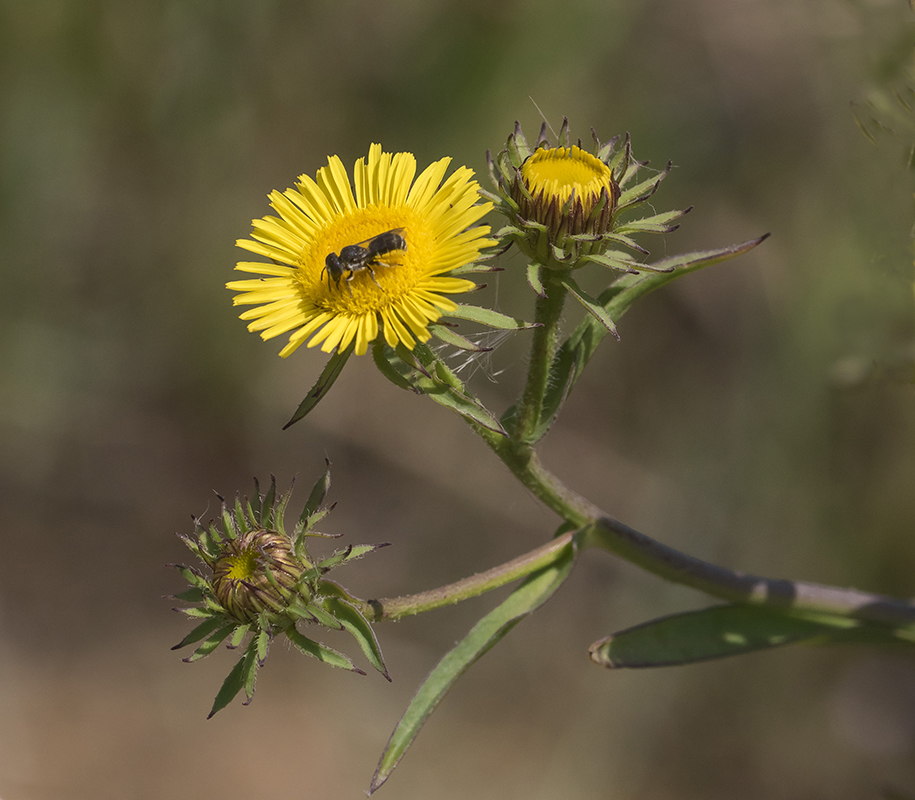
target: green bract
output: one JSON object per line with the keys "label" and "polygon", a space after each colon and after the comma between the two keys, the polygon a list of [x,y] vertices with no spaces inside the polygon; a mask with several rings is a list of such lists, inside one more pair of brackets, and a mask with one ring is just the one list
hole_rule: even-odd
{"label": "green bract", "polygon": [[240,647],[247,640],[243,654],[219,690],[209,717],[223,708],[244,688],[249,703],[253,696],[257,668],[265,662],[270,643],[279,634],[285,635],[299,650],[328,664],[365,674],[346,656],[300,633],[298,625],[312,625],[331,630],[346,630],[355,637],[371,665],[389,679],[379,645],[370,625],[342,586],[323,578],[331,569],[373,552],[385,544],[349,546],[317,561],[306,548],[307,537],[336,538],[311,530],[330,510],[320,507],[330,485],[329,466],[316,484],[291,535],[284,529],[284,517],[292,489],[278,496],[274,478],[264,495],[257,488],[253,501],[237,498],[231,509],[223,500],[221,520],[204,525],[197,519],[193,536],[180,537],[207,568],[203,570],[175,564],[191,586],[175,598],[194,605],[178,609],[199,623],[174,649],[199,642],[195,652],[184,660],[190,663],[206,656],[227,640],[230,648]]}
{"label": "green bract", "polygon": [[666,233],[676,229],[672,222],[690,210],[664,212],[626,221],[621,218],[652,196],[671,168],[670,164],[661,172],[633,184],[638,172],[648,164],[633,159],[628,133],[621,146],[617,137],[602,145],[593,130],[594,154],[583,151],[581,141],[571,144],[568,121],[564,120],[555,147],[545,137],[545,123],[532,150],[518,124],[505,147],[494,159],[488,154],[490,174],[497,193],[482,192],[509,221],[497,234],[504,248],[513,243],[532,260],[532,276],[538,268],[558,270],[578,269],[588,263],[596,263],[624,272],[637,272],[654,269],[636,260],[628,253],[615,248],[623,247],[642,255],[649,253],[631,237],[639,233]]}

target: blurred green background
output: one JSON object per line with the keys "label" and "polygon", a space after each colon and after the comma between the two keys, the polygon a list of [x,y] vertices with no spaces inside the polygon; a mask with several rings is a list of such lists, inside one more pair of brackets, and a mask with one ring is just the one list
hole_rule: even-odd
{"label": "blurred green background", "polygon": [[[911,596],[915,558],[915,395],[905,358],[913,344],[911,122],[903,116],[869,142],[853,122],[862,101],[900,86],[912,58],[915,16],[903,0],[650,0],[319,2],[6,1],[0,7],[0,221],[4,263],[0,321],[0,799],[361,797],[388,736],[419,680],[497,599],[491,596],[379,629],[394,682],[335,671],[276,647],[249,708],[236,703],[208,722],[204,716],[234,657],[223,651],[191,667],[168,650],[189,628],[167,598],[182,582],[165,564],[190,558],[174,534],[219,507],[213,492],[249,491],[253,475],[308,487],[332,458],[337,509],[324,527],[351,542],[390,541],[393,546],[351,568],[343,583],[364,598],[424,590],[516,556],[549,538],[558,521],[526,494],[456,417],[384,382],[367,359],[354,359],[320,408],[292,430],[280,430],[327,358],[304,348],[287,360],[243,328],[225,288],[252,218],[267,214],[266,195],[339,154],[349,166],[374,142],[415,153],[421,166],[448,153],[485,176],[485,149],[500,149],[517,118],[534,137],[544,114],[556,128],[566,114],[576,135],[631,133],[637,158],[677,165],[652,202],[656,209],[696,206],[675,235],[645,242],[658,257],[773,235],[751,255],[689,278],[649,298],[621,322],[622,344],[607,340],[542,450],[547,466],[611,514],[673,546],[731,568]],[[591,641],[653,616],[701,606],[708,600],[593,551],[558,595],[467,674],[437,712],[380,796],[395,798],[831,798],[877,798],[886,785],[915,794],[915,660],[899,651],[796,648],[676,670],[605,672],[586,659]],[[501,412],[519,390],[526,340],[521,333],[504,342],[473,379],[484,400]],[[481,297],[509,314],[530,315],[532,301],[515,257]]]}

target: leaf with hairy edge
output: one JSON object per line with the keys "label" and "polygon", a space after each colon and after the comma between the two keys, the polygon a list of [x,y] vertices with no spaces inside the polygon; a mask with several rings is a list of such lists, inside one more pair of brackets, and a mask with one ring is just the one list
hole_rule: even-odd
{"label": "leaf with hairy edge", "polygon": [[217,694],[212,708],[206,719],[212,718],[219,711],[227,706],[249,681],[252,670],[256,668],[255,654],[256,650],[256,641],[252,640],[252,642],[226,678]]}
{"label": "leaf with hairy edge", "polygon": [[284,631],[295,647],[305,654],[313,657],[327,664],[363,675],[367,674],[354,665],[348,657],[332,649],[310,639],[298,632],[295,627],[291,626]]}
{"label": "leaf with hairy edge", "polygon": [[412,371],[410,367],[397,357],[396,352],[386,345],[380,340],[376,340],[372,348],[373,361],[383,376],[399,388],[416,393],[420,393],[406,376]]}
{"label": "leaf with hairy edge", "polygon": [[[621,276],[597,298],[597,302],[616,323],[637,299],[681,276],[704,267],[713,265],[748,252],[767,238],[767,234],[757,239],[718,250],[686,254],[659,262],[654,266],[674,270],[660,273]],[[597,347],[607,333],[606,327],[594,317],[589,314],[556,352],[552,365],[550,386],[545,397],[539,425],[533,434],[532,442],[543,437],[553,424],[562,406]]]}
{"label": "leaf with hairy edge", "polygon": [[560,278],[560,281],[594,318],[603,325],[606,330],[619,340],[619,335],[613,321],[600,303],[585,292],[577,284],[569,275],[565,275]]}
{"label": "leaf with hairy edge", "polygon": [[442,342],[447,345],[463,351],[480,353],[483,352],[489,352],[493,348],[481,346],[460,335],[443,325],[435,324],[430,324],[427,329]]}
{"label": "leaf with hairy edge", "polygon": [[618,320],[631,306],[636,300],[684,275],[747,253],[769,237],[768,233],[759,238],[728,247],[715,250],[690,253],[661,260],[651,266],[655,269],[671,270],[654,274],[633,276],[624,276],[619,283],[622,287],[622,291],[617,291],[608,301],[604,301],[603,296],[599,298],[613,319]]}
{"label": "leaf with hairy edge", "polygon": [[427,396],[436,403],[457,413],[469,421],[502,435],[507,435],[496,418],[476,401],[439,382],[430,382],[432,386],[420,387]]}
{"label": "leaf with hairy edge", "polygon": [[203,593],[201,589],[197,588],[191,588],[172,596],[172,599],[184,602],[194,603],[203,601]]}
{"label": "leaf with hairy edge", "polygon": [[196,649],[192,655],[182,660],[187,663],[192,663],[209,655],[232,633],[235,627],[234,623],[228,623],[227,625],[223,619],[223,626],[218,629],[210,636]]}
{"label": "leaf with hairy edge", "polygon": [[360,545],[350,545],[341,550],[336,552],[319,562],[316,566],[317,571],[314,577],[318,577],[325,572],[337,567],[343,564],[363,557],[381,548],[389,546],[390,543],[385,542],[383,543]]}
{"label": "leaf with hairy edge", "polygon": [[527,281],[531,288],[538,296],[542,298],[546,297],[546,292],[541,275],[541,265],[533,261],[527,268]]}
{"label": "leaf with hairy edge", "polygon": [[177,644],[170,649],[176,650],[201,640],[208,636],[223,624],[223,620],[215,617],[209,617],[199,624],[193,629]]}
{"label": "leaf with hairy edge", "polygon": [[357,609],[357,608],[339,597],[329,597],[324,600],[326,607],[351,635],[355,638],[366,657],[375,669],[380,672],[390,683],[391,679],[386,668],[377,638],[370,624]]}
{"label": "leaf with hairy edge", "polygon": [[349,345],[342,353],[338,351],[332,355],[315,384],[300,404],[291,419],[283,426],[283,430],[287,429],[292,425],[307,415],[320,401],[328,392],[341,373],[344,366],[354,350],[353,345]]}
{"label": "leaf with hairy edge", "polygon": [[435,667],[417,692],[395,729],[381,758],[370,786],[369,795],[377,790],[388,778],[414,740],[423,724],[434,711],[450,688],[467,669],[487,652],[515,626],[549,599],[568,576],[574,563],[575,546],[571,543],[568,547],[558,550],[554,561],[526,578],[503,603],[479,621],[469,633]]}
{"label": "leaf with hairy edge", "polygon": [[312,489],[307,501],[300,516],[299,523],[305,531],[311,527],[311,519],[316,513],[324,500],[331,485],[330,461],[325,458],[325,470]]}
{"label": "leaf with hairy edge", "polygon": [[418,343],[412,352],[400,345],[395,354],[384,352],[393,367],[418,393],[426,395],[435,402],[459,414],[469,421],[482,427],[504,435],[504,431],[497,419],[474,398],[465,394],[463,384],[427,346]]}
{"label": "leaf with hairy edge", "polygon": [[673,166],[669,162],[664,171],[645,180],[640,183],[629,188],[621,194],[618,200],[617,207],[618,211],[645,199],[649,198],[657,190],[660,183],[669,173]]}
{"label": "leaf with hairy edge", "polygon": [[449,317],[475,322],[497,329],[506,330],[521,330],[539,327],[539,324],[531,323],[521,319],[508,316],[492,310],[470,305],[463,305],[459,304],[457,309],[448,313]]}
{"label": "leaf with hairy edge", "polygon": [[503,268],[498,266],[476,262],[451,270],[448,276],[454,276],[468,274],[479,274],[503,271]]}
{"label": "leaf with hairy edge", "polygon": [[594,643],[589,650],[591,659],[607,668],[672,666],[733,656],[787,644],[831,638],[861,625],[860,621],[836,615],[807,615],[758,606],[735,604],[672,615],[635,626]]}

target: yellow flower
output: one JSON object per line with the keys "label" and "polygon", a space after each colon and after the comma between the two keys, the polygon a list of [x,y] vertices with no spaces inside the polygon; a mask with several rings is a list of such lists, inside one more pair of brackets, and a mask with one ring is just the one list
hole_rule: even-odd
{"label": "yellow flower", "polygon": [[[515,185],[513,194],[523,217],[537,221],[551,229],[574,235],[585,233],[602,234],[607,231],[620,193],[620,189],[609,166],[596,157],[576,146],[537,149],[520,167],[521,180]],[[599,212],[591,218],[599,202]]]}
{"label": "yellow flower", "polygon": [[[427,326],[458,307],[447,295],[475,289],[474,282],[450,276],[451,272],[476,260],[483,248],[492,245],[489,226],[473,226],[492,208],[492,203],[478,203],[478,186],[470,169],[462,166],[442,182],[451,159],[446,157],[427,167],[414,182],[416,162],[412,153],[384,153],[378,144],[371,145],[367,160],[360,158],[354,166],[354,192],[342,161],[333,155],[313,179],[302,174],[294,189],[270,194],[271,205],[279,215],[254,220],[251,239],[238,240],[237,245],[274,262],[238,262],[237,270],[270,277],[229,282],[226,287],[240,293],[233,298],[234,305],[254,305],[239,316],[266,340],[290,332],[289,342],[279,353],[285,358],[307,340],[309,348],[320,344],[323,352],[342,351],[355,342],[354,353],[362,355],[380,331],[391,348],[403,343],[409,349],[431,337]],[[342,250],[356,245],[352,258],[344,259]]]}

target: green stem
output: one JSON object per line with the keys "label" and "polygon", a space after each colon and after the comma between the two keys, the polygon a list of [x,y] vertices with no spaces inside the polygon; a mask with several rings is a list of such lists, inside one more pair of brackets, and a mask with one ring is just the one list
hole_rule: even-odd
{"label": "green stem", "polygon": [[507,563],[468,577],[449,585],[417,594],[389,599],[370,600],[362,603],[360,609],[370,621],[384,621],[395,620],[456,603],[477,596],[528,575],[554,561],[576,534],[570,532],[556,538],[544,545]]}
{"label": "green stem", "polygon": [[517,441],[530,441],[539,423],[544,396],[548,386],[553,358],[557,346],[560,318],[567,291],[565,287],[556,281],[551,280],[552,271],[544,269],[541,271],[547,275],[543,283],[545,295],[537,299],[535,311],[535,322],[542,325],[534,330],[533,335],[527,381],[517,412],[512,438]]}
{"label": "green stem", "polygon": [[530,574],[551,561],[574,535],[581,548],[595,547],[606,550],[668,581],[690,587],[725,601],[836,614],[890,625],[915,624],[915,604],[887,596],[811,583],[739,573],[679,552],[621,523],[569,489],[543,467],[530,447],[506,444],[506,438],[490,433],[483,437],[523,484],[556,513],[578,529],[578,533],[566,533],[545,545],[507,563],[449,585],[414,595],[369,601],[361,604],[364,614],[376,621],[397,619],[455,603],[479,595]]}

